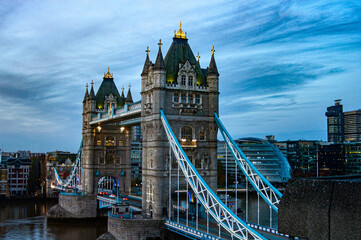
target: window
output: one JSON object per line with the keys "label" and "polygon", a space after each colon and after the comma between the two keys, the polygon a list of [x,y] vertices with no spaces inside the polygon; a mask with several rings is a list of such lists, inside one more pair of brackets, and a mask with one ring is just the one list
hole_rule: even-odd
{"label": "window", "polygon": [[106,146],[114,146],[114,137],[108,137],[110,136],[106,137]]}
{"label": "window", "polygon": [[204,131],[200,131],[200,135],[199,139],[202,141],[206,140],[205,139],[205,132]]}
{"label": "window", "polygon": [[181,140],[184,141],[191,141],[192,139],[193,132],[191,127],[187,126],[184,126],[181,131]]}
{"label": "window", "polygon": [[173,101],[177,103],[179,102],[179,97],[178,93],[174,93]]}
{"label": "window", "polygon": [[102,145],[102,141],[101,140],[97,140],[97,146],[101,146]]}
{"label": "window", "polygon": [[181,102],[184,103],[186,102],[186,94],[181,94]]}
{"label": "window", "polygon": [[200,95],[196,94],[198,95],[195,95],[195,102],[196,104],[200,104]]}
{"label": "window", "polygon": [[193,76],[189,76],[188,79],[188,86],[193,86]]}
{"label": "window", "polygon": [[184,86],[186,85],[186,77],[187,76],[183,75],[181,77],[181,85]]}
{"label": "window", "polygon": [[194,95],[190,94],[188,96],[188,103],[193,103],[193,96]]}
{"label": "window", "polygon": [[117,145],[122,146],[123,146],[123,141],[121,140],[119,140],[119,144]]}

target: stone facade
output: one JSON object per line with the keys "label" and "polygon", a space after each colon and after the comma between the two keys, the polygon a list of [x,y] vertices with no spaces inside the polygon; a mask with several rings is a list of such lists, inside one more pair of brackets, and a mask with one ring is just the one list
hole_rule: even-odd
{"label": "stone facade", "polygon": [[[143,149],[142,156],[143,162],[142,171],[143,215],[156,219],[165,217],[168,198],[169,174],[169,144],[160,117],[160,110],[163,110],[172,129],[192,163],[212,189],[216,192],[217,180],[217,133],[218,129],[214,119],[214,112],[218,112],[218,72],[208,72],[205,80],[202,84],[198,81],[199,63],[195,58],[188,44],[186,39],[180,39],[175,37],[164,63],[160,45],[157,59],[154,65],[149,59],[148,54],[142,74],[142,85],[141,94],[142,100],[141,125],[143,136]],[[179,68],[176,81],[166,79],[170,70],[165,66],[174,60]],[[178,48],[185,51],[186,59],[182,62],[177,59],[172,59],[172,52],[177,47],[177,43],[185,47]],[[177,166],[176,159],[172,155],[172,188],[176,187]],[[181,176],[182,189],[185,185],[184,176],[180,172]],[[212,58],[215,66],[213,53]]]}

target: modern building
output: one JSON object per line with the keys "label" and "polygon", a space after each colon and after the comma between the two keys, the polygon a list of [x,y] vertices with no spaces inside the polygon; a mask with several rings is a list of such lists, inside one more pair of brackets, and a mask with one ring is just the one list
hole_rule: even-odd
{"label": "modern building", "polygon": [[[244,138],[235,140],[236,143],[241,150],[246,156],[254,165],[266,179],[272,183],[284,183],[288,181],[291,177],[291,170],[290,166],[282,152],[270,143],[261,139],[257,138]],[[222,163],[224,172],[227,166],[227,171],[229,175],[228,179],[234,182],[235,176],[235,162],[233,157],[230,151],[226,146],[224,141],[218,141],[218,147],[217,156],[218,160]],[[243,175],[240,171],[239,169],[239,173]]]}
{"label": "modern building", "polygon": [[320,143],[319,147],[318,156],[319,170],[320,176],[331,176],[342,175],[346,174],[345,161],[345,147],[344,143],[328,143],[322,142],[324,143]]}
{"label": "modern building", "polygon": [[10,158],[7,160],[7,164],[8,180],[9,186],[10,196],[20,196],[28,194],[27,190],[27,186],[29,173],[31,162],[31,160],[27,158]]}
{"label": "modern building", "polygon": [[345,145],[345,166],[346,174],[361,174],[361,142],[346,142]]}
{"label": "modern building", "polygon": [[133,180],[140,179],[141,179],[142,173],[142,142],[137,141],[133,141],[132,143],[131,141],[131,177]]}
{"label": "modern building", "polygon": [[295,176],[317,176],[317,146],[319,143],[319,141],[305,140],[299,140],[295,141],[285,141],[287,144],[287,158]]}
{"label": "modern building", "polygon": [[347,141],[361,141],[361,110],[354,110],[356,111],[352,111],[344,112],[344,117],[343,115],[344,121],[344,140]]}
{"label": "modern building", "polygon": [[337,99],[339,100],[335,100],[335,105],[327,108],[327,112],[325,114],[327,117],[327,126],[328,142],[343,142],[344,140],[344,124],[343,107],[341,103],[340,105],[341,99]]}

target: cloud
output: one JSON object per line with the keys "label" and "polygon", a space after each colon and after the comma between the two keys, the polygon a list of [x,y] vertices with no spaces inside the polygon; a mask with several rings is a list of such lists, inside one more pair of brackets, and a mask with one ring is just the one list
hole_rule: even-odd
{"label": "cloud", "polygon": [[[161,38],[164,44],[162,49],[164,57],[172,41],[173,31],[178,28],[179,21],[183,22],[183,30],[187,31],[190,45],[195,53],[200,52],[202,66],[207,68],[211,55],[210,50],[213,44],[216,49],[215,57],[220,74],[220,112],[233,132],[255,134],[274,130],[280,132],[278,124],[289,130],[290,136],[297,136],[301,131],[317,133],[313,126],[321,126],[323,119],[313,119],[297,133],[294,126],[304,113],[324,117],[314,111],[320,111],[316,104],[326,106],[332,102],[330,95],[348,99],[349,104],[360,101],[356,79],[360,76],[361,48],[361,29],[360,3],[344,1],[244,1],[154,2],[147,1],[139,2],[127,1],[120,3],[116,1],[99,2],[77,1],[26,1],[4,1],[0,3],[0,90],[0,104],[5,107],[0,111],[0,125],[7,126],[5,135],[0,132],[0,139],[8,138],[11,133],[50,137],[61,136],[58,145],[68,147],[74,145],[73,151],[77,150],[81,129],[82,101],[86,84],[93,80],[96,91],[100,85],[103,75],[109,65],[119,89],[131,82],[133,99],[140,100],[140,74],[144,63],[146,46],[150,47],[150,56],[154,63],[158,49],[157,41]],[[56,148],[56,142],[35,140],[36,149]],[[12,141],[5,148],[15,150],[17,137],[11,137]],[[312,98],[314,102],[310,104],[314,110],[305,110],[305,105]],[[353,78],[354,86],[339,83]],[[22,140],[23,146],[29,146]],[[1,144],[6,145],[5,140]]]}

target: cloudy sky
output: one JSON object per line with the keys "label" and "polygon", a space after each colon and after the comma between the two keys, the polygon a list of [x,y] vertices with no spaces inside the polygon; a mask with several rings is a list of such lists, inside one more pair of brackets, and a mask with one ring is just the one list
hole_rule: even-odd
{"label": "cloudy sky", "polygon": [[215,56],[220,76],[220,116],[234,138],[251,136],[256,137],[272,134],[279,140],[296,139],[309,139],[326,140],[326,107],[334,104],[333,100],[341,98],[346,111],[361,108],[361,1],[304,0],[298,1],[255,0],[219,2],[215,1],[70,1],[25,1],[3,0],[0,5],[0,147],[5,151],[15,151],[19,149],[28,149],[33,152],[60,150],[77,151],[81,137],[82,101],[86,84],[94,80],[97,89],[108,66],[113,74],[118,88],[130,82],[134,100],[140,100],[140,75],[145,58],[145,48],[150,47],[150,57],[155,61],[159,39],[162,39],[164,56],[170,45],[181,20],[194,53],[200,52],[201,67],[207,67],[210,60],[212,44],[216,48]]}

